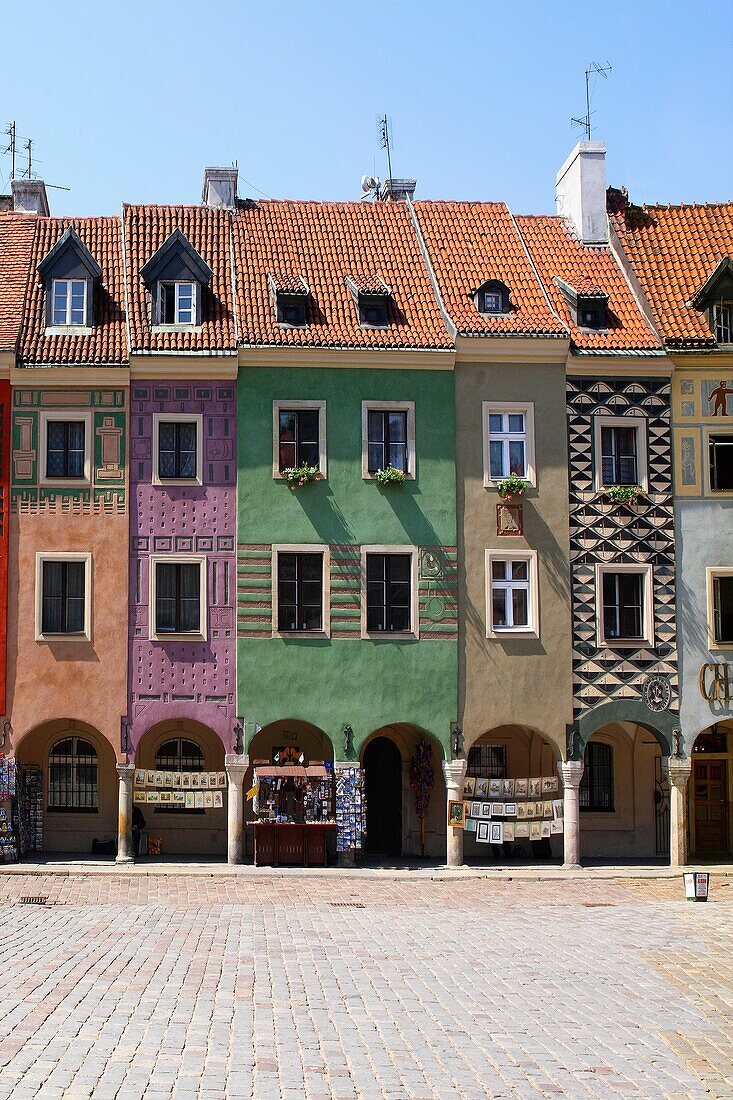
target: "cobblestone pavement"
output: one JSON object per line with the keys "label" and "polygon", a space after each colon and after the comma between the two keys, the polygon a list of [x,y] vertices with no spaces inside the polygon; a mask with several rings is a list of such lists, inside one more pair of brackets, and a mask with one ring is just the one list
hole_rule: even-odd
{"label": "cobblestone pavement", "polygon": [[[685,903],[679,880],[538,882],[428,879],[274,878],[0,874],[0,1100],[83,1098],[254,1098],[260,1100],[359,1098],[482,1100],[486,1097],[733,1097],[733,884],[715,879],[708,905]],[[48,896],[46,906],[20,904],[23,895]]]}

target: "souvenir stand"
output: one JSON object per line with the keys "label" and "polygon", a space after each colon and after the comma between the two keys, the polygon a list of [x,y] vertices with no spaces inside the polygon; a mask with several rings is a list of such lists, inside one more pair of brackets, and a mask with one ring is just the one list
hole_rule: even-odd
{"label": "souvenir stand", "polygon": [[12,758],[0,758],[0,863],[16,862],[29,852],[43,850],[42,772],[37,767],[22,767]]}
{"label": "souvenir stand", "polygon": [[343,865],[353,865],[355,856],[363,849],[366,837],[366,809],[365,774],[363,769],[356,765],[341,765],[336,768],[336,798],[337,848],[339,863]]}
{"label": "souvenir stand", "polygon": [[254,834],[254,861],[256,866],[327,866],[329,850],[329,838],[337,828],[334,813],[334,780],[331,766],[322,764],[300,765],[254,765],[254,810],[256,817],[250,824]]}

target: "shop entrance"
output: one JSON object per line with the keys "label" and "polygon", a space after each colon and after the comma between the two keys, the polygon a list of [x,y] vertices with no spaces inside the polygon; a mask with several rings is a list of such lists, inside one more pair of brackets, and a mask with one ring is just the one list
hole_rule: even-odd
{"label": "shop entrance", "polygon": [[732,760],[728,743],[731,736],[730,723],[717,723],[699,735],[693,748],[692,761],[692,794],[693,802],[692,825],[692,847],[694,852],[704,856],[727,855],[730,851],[730,769]]}
{"label": "shop entrance", "polygon": [[402,851],[402,759],[397,745],[389,737],[378,736],[367,745],[363,755],[366,785],[367,852],[400,857]]}

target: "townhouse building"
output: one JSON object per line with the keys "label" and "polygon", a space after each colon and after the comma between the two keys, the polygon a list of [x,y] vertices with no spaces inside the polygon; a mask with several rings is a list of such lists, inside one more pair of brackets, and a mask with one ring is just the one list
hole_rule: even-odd
{"label": "townhouse building", "polygon": [[625,190],[608,191],[611,234],[637,296],[660,338],[672,367],[672,418],[680,687],[680,718],[669,768],[675,812],[672,831],[673,857],[684,864],[690,848],[696,858],[729,856],[733,850],[733,512],[733,204],[634,206]]}

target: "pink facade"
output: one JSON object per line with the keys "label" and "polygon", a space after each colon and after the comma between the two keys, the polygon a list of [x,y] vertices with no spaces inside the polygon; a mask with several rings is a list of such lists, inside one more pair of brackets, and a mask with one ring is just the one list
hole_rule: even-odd
{"label": "pink facade", "polygon": [[[232,751],[236,684],[236,422],[236,383],[219,381],[185,382],[152,381],[131,383],[130,452],[130,537],[129,706],[130,758],[136,751],[144,734],[163,721],[193,720],[209,728],[219,737],[226,751]],[[151,640],[150,576],[152,556],[163,559],[198,555],[205,560],[206,640]],[[154,422],[156,414],[200,416],[201,484],[179,485],[154,484]]]}

